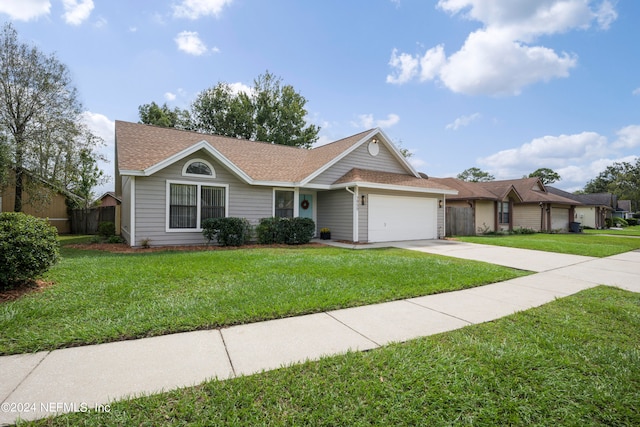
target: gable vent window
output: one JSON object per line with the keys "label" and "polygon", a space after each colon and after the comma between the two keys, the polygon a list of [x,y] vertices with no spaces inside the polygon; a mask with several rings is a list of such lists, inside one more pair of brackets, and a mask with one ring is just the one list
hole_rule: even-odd
{"label": "gable vent window", "polygon": [[204,160],[199,159],[195,159],[190,161],[186,163],[183,169],[182,174],[185,176],[189,176],[215,178],[215,171],[212,165],[208,162]]}

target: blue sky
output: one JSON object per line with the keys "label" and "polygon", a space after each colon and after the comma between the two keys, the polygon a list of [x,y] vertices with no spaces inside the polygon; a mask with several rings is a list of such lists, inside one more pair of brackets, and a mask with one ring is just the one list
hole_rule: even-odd
{"label": "blue sky", "polygon": [[[103,151],[113,160],[113,121],[138,121],[138,106],[154,101],[186,109],[199,92],[222,81],[243,89],[268,70],[307,98],[308,121],[321,127],[319,143],[330,142],[379,125],[394,142],[412,151],[411,163],[419,170],[437,177],[453,176],[470,167],[478,167],[501,179],[519,178],[541,167],[551,167],[564,178],[554,185],[573,192],[615,161],[634,161],[640,150],[640,26],[640,3],[636,0],[351,0],[296,1],[292,0],[1,0],[0,20],[12,22],[22,40],[36,45],[45,53],[55,53],[70,69],[86,110],[85,119],[107,144]],[[113,177],[114,162],[103,167]],[[97,191],[114,188],[112,182]]]}

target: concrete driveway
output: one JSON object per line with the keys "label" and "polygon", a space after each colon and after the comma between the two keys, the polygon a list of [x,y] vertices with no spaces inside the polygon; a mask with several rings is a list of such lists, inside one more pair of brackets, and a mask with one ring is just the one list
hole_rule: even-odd
{"label": "concrete driveway", "polygon": [[634,292],[640,292],[640,250],[632,251],[604,258],[599,258],[515,248],[486,245],[446,240],[395,242],[389,246],[422,252],[485,262],[540,273],[550,273],[534,276],[536,281],[543,282],[550,274],[597,285],[606,285],[619,287]]}

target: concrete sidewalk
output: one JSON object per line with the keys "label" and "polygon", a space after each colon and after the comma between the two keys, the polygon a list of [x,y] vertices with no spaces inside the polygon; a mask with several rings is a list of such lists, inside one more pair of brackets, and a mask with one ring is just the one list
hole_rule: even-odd
{"label": "concrete sidewalk", "polygon": [[468,325],[492,320],[551,301],[600,284],[616,286],[640,293],[640,250],[602,259],[511,249],[441,241],[436,242],[412,242],[399,244],[408,249],[481,260],[493,257],[489,262],[506,263],[541,272],[537,274],[467,290],[225,328],[217,330],[191,332],[150,338],[19,355],[0,357],[0,424],[14,423],[17,418],[34,419],[62,412],[95,410],[107,412],[109,402],[130,396],[153,393],[197,384],[210,379],[226,379],[277,368],[306,360],[316,360],[324,356],[371,349],[393,342],[402,341],[452,330]]}

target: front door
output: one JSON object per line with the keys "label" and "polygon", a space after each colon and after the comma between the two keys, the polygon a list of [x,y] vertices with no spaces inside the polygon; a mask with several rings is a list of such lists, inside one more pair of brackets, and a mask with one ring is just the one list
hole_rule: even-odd
{"label": "front door", "polygon": [[299,194],[299,217],[313,219],[313,194]]}

